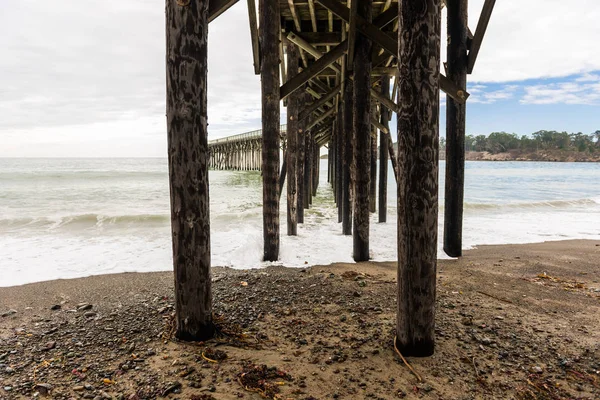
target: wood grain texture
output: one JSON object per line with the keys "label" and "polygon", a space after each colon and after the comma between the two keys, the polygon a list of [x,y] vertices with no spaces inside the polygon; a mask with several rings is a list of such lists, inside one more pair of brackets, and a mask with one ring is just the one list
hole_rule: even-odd
{"label": "wood grain texture", "polygon": [[397,347],[405,356],[428,356],[434,353],[434,335],[437,255],[438,204],[439,96],[440,35],[441,25],[440,0],[399,0],[399,42],[398,51],[399,67],[398,162],[398,282]]}
{"label": "wood grain texture", "polygon": [[[288,168],[287,189],[287,234],[291,236],[297,235],[297,231],[298,215],[297,211],[298,199],[298,187],[297,162],[298,156],[299,98],[299,93],[291,93],[287,100],[287,164]],[[289,80],[298,73],[299,61],[299,53],[296,45],[290,44],[287,48],[287,76]]]}
{"label": "wood grain texture", "polygon": [[[460,257],[462,252],[463,207],[464,193],[465,157],[466,103],[458,103],[447,95],[446,108],[446,159],[445,182],[444,231],[444,250],[450,257]],[[447,30],[448,34],[447,57],[447,77],[451,80],[461,89],[466,90],[467,76],[468,0],[447,0]]]}
{"label": "wood grain texture", "polygon": [[[370,178],[369,201],[369,210],[372,214],[376,212],[377,200],[377,135],[377,127],[372,125],[371,147],[370,166]],[[376,114],[376,107],[373,101],[372,103],[373,105],[372,112],[372,119],[377,117],[373,114]]]}
{"label": "wood grain texture", "polygon": [[208,29],[208,0],[193,0],[186,6],[179,6],[175,0],[166,0],[166,45],[167,117],[168,153],[174,274],[175,278],[176,337],[183,340],[205,340],[213,336],[210,258],[210,230],[207,127],[207,51]]}
{"label": "wood grain texture", "polygon": [[342,106],[343,112],[343,124],[342,128],[344,144],[342,179],[342,233],[345,235],[352,235],[352,221],[351,184],[351,166],[353,158],[353,85],[348,82],[345,86],[343,97],[343,102]]}
{"label": "wood grain texture", "polygon": [[[389,134],[380,133],[379,152],[379,184],[378,189],[379,211],[378,220],[381,224],[387,221],[387,190],[388,168],[388,142],[391,142],[391,138]],[[390,77],[384,76],[381,82],[381,97],[384,98],[389,99],[390,87]],[[382,106],[380,113],[380,123],[389,130],[389,113],[391,113],[386,107]]]}
{"label": "wood grain texture", "polygon": [[259,24],[261,51],[262,132],[262,169],[263,191],[263,221],[264,261],[277,261],[279,254],[279,206],[278,195],[279,191],[278,184],[280,159],[279,155],[280,145],[280,113],[279,84],[280,80],[279,69],[280,4],[278,0],[259,0]]}
{"label": "wood grain texture", "polygon": [[[354,67],[354,95],[353,102],[354,108],[353,123],[355,135],[354,150],[356,161],[353,223],[354,227],[353,234],[353,257],[356,262],[369,260],[369,202],[371,158],[371,98],[370,94],[371,82],[371,42],[363,33],[357,33],[356,37]],[[358,15],[370,22],[372,18],[372,0],[360,0],[358,6]]]}
{"label": "wood grain texture", "polygon": [[335,187],[338,210],[338,223],[342,223],[343,215],[343,192],[343,175],[344,153],[344,146],[342,117],[342,113],[338,112],[336,119],[335,128],[336,140],[337,156],[338,154],[336,165],[336,183]]}
{"label": "wood grain texture", "polygon": [[[306,129],[310,121],[310,117],[300,121],[299,120],[298,137],[298,156],[296,169],[298,178],[297,179],[298,193],[297,197],[298,203],[297,207],[298,219],[298,223],[304,223],[304,183],[305,165],[306,149],[305,143]],[[310,95],[301,90],[299,100],[301,107],[308,107],[310,100]]]}

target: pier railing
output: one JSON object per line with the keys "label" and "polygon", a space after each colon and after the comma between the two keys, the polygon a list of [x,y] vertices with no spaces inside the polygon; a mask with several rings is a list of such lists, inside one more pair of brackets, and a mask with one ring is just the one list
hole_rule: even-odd
{"label": "pier railing", "polygon": [[[211,140],[208,143],[209,146],[220,144],[239,142],[256,139],[262,137],[262,129],[258,129],[260,130],[256,130],[243,133],[222,138]],[[286,131],[287,125],[285,124],[280,126],[280,132],[282,133]]]}

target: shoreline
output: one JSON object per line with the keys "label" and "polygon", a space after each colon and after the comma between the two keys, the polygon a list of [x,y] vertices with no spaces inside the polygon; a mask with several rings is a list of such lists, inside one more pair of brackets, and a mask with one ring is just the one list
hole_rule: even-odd
{"label": "shoreline", "polygon": [[341,398],[510,399],[598,398],[600,365],[600,240],[574,240],[532,244],[482,246],[465,252],[463,259],[439,261],[436,314],[436,353],[433,357],[408,360],[424,379],[420,383],[392,351],[395,321],[396,263],[336,264],[303,268],[271,267],[246,271],[220,267],[213,268],[214,313],[221,315],[216,324],[230,335],[199,344],[176,342],[170,337],[173,306],[173,272],[126,273],[35,283],[0,289],[0,315],[12,309],[16,311],[0,318],[0,398],[19,399],[47,393],[55,398],[148,399],[160,397],[186,399],[261,399],[258,393],[246,390],[239,382],[240,374],[259,371],[252,366],[263,364],[289,376],[290,380],[263,378],[285,398],[302,399]]}
{"label": "shoreline", "polygon": [[[66,278],[61,278],[30,282],[8,286],[0,286],[0,292],[4,289],[10,289],[41,284],[51,284],[54,282],[67,282],[104,277],[116,277],[134,274],[144,275],[145,274],[173,274],[172,267],[163,270],[145,271],[134,271],[114,272],[103,274],[99,274]],[[271,268],[282,268],[294,271],[299,269],[329,267],[332,267],[339,264],[346,265],[352,265],[357,263],[340,261],[328,264],[319,264],[289,267],[278,262],[251,268],[239,268],[227,266],[211,266],[211,271],[225,270],[250,272],[255,271],[261,271]],[[483,248],[499,248],[517,246],[539,245],[556,243],[585,242],[597,242],[593,239],[566,239],[564,240],[556,240],[521,243],[487,244],[478,244],[468,249],[463,249],[463,258],[471,253]],[[443,259],[438,252],[438,264],[455,261],[459,259],[450,257],[443,253]],[[371,261],[370,259],[369,264],[385,264],[396,263],[396,260],[383,260]],[[600,239],[597,241],[600,247]]]}

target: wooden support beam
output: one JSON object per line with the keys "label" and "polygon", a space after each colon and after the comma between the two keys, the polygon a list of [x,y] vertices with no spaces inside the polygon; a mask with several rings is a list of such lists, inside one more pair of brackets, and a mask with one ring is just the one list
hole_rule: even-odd
{"label": "wooden support beam", "polygon": [[346,53],[347,49],[347,41],[344,41],[327,53],[286,83],[280,88],[280,99],[283,100],[291,93],[314,77]]}
{"label": "wooden support beam", "polygon": [[238,0],[210,0],[209,2],[208,21],[211,22],[235,4],[236,4]]}
{"label": "wooden support beam", "polygon": [[[209,187],[208,175],[207,74],[208,0],[197,0],[183,7],[172,1],[166,1],[166,94],[169,178],[171,211],[171,224],[174,274],[175,278],[175,336],[180,340],[203,341],[211,338],[215,331],[212,318]],[[190,177],[194,177],[194,182],[190,185]]]}
{"label": "wooden support beam", "polygon": [[[356,16],[356,28],[362,33],[379,45],[390,54],[396,56],[398,53],[398,44],[396,40],[386,33],[382,31],[377,25],[370,23],[360,16]],[[458,102],[465,102],[469,95],[466,91],[462,90],[444,75],[440,73],[439,78],[439,85],[441,89]],[[330,10],[340,18],[347,22],[350,20],[350,13],[347,7],[335,0],[316,0],[322,5]]]}
{"label": "wooden support beam", "polygon": [[[370,92],[372,96],[384,106],[391,111],[397,113],[399,112],[399,107],[396,103],[389,99],[390,98],[384,97],[388,94],[381,93],[376,90],[372,88]],[[380,130],[382,129],[378,127]],[[389,84],[388,87],[389,89]]]}
{"label": "wooden support beam", "polygon": [[[369,210],[372,214],[376,212],[377,198],[377,157],[377,126],[372,124],[371,130],[370,169],[370,178],[369,201]],[[374,102],[372,102],[371,118],[380,126],[377,116],[376,118],[376,107]]]}
{"label": "wooden support beam", "polygon": [[[364,35],[358,34],[356,40],[356,52],[354,60],[354,99],[353,103],[354,107],[353,123],[355,135],[353,151],[356,159],[355,170],[353,220],[353,257],[356,262],[369,261],[369,229],[370,223],[369,204],[371,142],[371,98],[370,94],[371,82],[371,41]],[[361,0],[358,6],[357,17],[369,21],[372,14],[372,0]],[[322,2],[326,0],[317,0]]]}
{"label": "wooden support beam", "polygon": [[255,0],[247,0],[247,5],[248,9],[250,30],[252,47],[254,68],[256,76],[260,74],[260,51],[258,35],[258,28],[256,10],[256,5]]}
{"label": "wooden support beam", "polygon": [[337,112],[336,116],[335,127],[336,142],[338,158],[336,164],[336,183],[335,187],[338,211],[338,223],[342,223],[343,207],[343,166],[345,162],[344,157],[344,149],[342,112]]}
{"label": "wooden support beam", "polygon": [[341,33],[337,32],[293,32],[305,41],[313,46],[334,46],[339,44],[342,40]]}
{"label": "wooden support beam", "polygon": [[398,301],[396,335],[396,347],[404,356],[430,356],[434,353],[438,214],[438,164],[439,142],[439,86],[441,10],[439,0],[399,0],[399,35],[402,39],[399,43],[399,99],[400,111],[398,115],[398,195],[397,199],[398,235]]}
{"label": "wooden support beam", "polygon": [[264,261],[277,261],[279,254],[279,204],[278,197],[279,191],[278,184],[280,159],[279,155],[280,147],[280,115],[279,86],[280,80],[279,69],[280,7],[279,0],[259,0],[259,7],[261,55],[262,59],[261,66],[262,120],[262,170],[263,192],[263,227],[264,249]]}
{"label": "wooden support beam", "polygon": [[316,17],[314,4],[314,0],[308,0],[309,10],[309,12],[311,20],[313,32],[317,32],[317,21]]}
{"label": "wooden support beam", "polygon": [[[298,183],[297,167],[298,157],[298,135],[299,121],[298,116],[300,96],[298,92],[291,94],[287,100],[287,128],[286,132],[287,140],[287,150],[286,148],[288,170],[287,191],[287,235],[292,236],[297,235],[297,231],[298,215],[297,210],[298,198]],[[287,49],[288,72],[287,75],[289,79],[298,73],[299,63],[299,52],[295,45],[290,44]]]}
{"label": "wooden support beam", "polygon": [[[347,63],[346,68],[352,72],[353,67],[356,37],[357,28],[356,30],[356,20],[358,5],[360,0],[349,0],[350,4],[350,8],[348,11],[348,17],[346,21],[349,24],[348,29],[348,50]],[[334,13],[336,11],[329,9]],[[316,0],[318,1],[322,4],[320,0]],[[331,0],[334,1],[338,0]]]}
{"label": "wooden support beam", "polygon": [[278,199],[281,199],[281,197],[286,178],[287,172],[287,151],[284,151],[283,156],[283,160],[281,168],[281,171],[279,175],[279,182],[278,186],[279,188]]}
{"label": "wooden support beam", "polygon": [[[388,141],[392,141],[389,132],[389,119],[388,114],[392,113],[385,107],[381,107],[380,112],[380,121],[387,132],[382,131],[380,135],[379,150],[379,182],[378,187],[379,191],[378,195],[379,201],[379,223],[385,223],[387,220],[387,190],[388,168]],[[381,85],[381,96],[386,98],[389,94],[390,84],[390,77],[383,77]]]}
{"label": "wooden support beam", "polygon": [[334,88],[328,93],[324,95],[318,100],[314,102],[308,107],[299,114],[299,120],[303,120],[308,117],[314,112],[318,109],[322,107],[326,104],[337,95],[340,91],[340,84]]}
{"label": "wooden support beam", "polygon": [[[385,134],[389,134],[389,130],[386,126],[381,123],[375,115],[372,115],[371,118],[371,125],[376,128],[380,130],[381,132]],[[375,132],[375,136],[376,138],[376,134]]]}
{"label": "wooden support beam", "polygon": [[294,22],[295,27],[297,31],[301,31],[301,26],[297,11],[294,2],[294,0],[288,0],[288,3],[291,15]]}
{"label": "wooden support beam", "polygon": [[[443,246],[445,253],[452,257],[460,257],[462,252],[463,203],[464,199],[465,157],[466,104],[456,103],[452,98],[448,97],[446,104],[446,158],[445,181],[445,192]],[[467,52],[468,26],[468,0],[450,0],[447,7],[447,32],[449,38],[447,48],[447,60],[448,76],[459,88],[466,88],[468,63]]]}
{"label": "wooden support beam", "polygon": [[307,130],[311,130],[313,128],[318,124],[322,122],[327,118],[331,116],[335,113],[335,109],[336,108],[332,107],[323,114],[315,119],[309,123]]}
{"label": "wooden support beam", "polygon": [[353,163],[353,144],[354,140],[353,129],[353,86],[350,81],[345,87],[343,95],[343,101],[342,105],[343,113],[343,120],[342,131],[344,144],[343,151],[342,189],[342,231],[343,235],[352,235],[352,214],[351,191],[351,166]]}
{"label": "wooden support beam", "polygon": [[[298,46],[301,49],[305,51],[310,54],[317,59],[321,58],[324,54],[299,36],[293,32],[291,32],[287,35],[287,39]],[[335,61],[329,66],[335,73],[340,73],[340,68]]]}
{"label": "wooden support beam", "polygon": [[496,0],[485,0],[485,1],[481,15],[479,19],[477,27],[471,43],[471,47],[468,56],[468,65],[467,70],[468,74],[472,74],[476,60],[482,44],[485,33],[487,29]]}

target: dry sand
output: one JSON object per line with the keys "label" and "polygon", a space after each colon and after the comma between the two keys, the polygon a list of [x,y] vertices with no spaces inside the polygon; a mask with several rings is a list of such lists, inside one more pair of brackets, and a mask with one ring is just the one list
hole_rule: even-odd
{"label": "dry sand", "polygon": [[0,289],[0,341],[0,400],[46,396],[50,398],[131,399],[171,398],[186,399],[261,399],[261,393],[247,390],[258,386],[272,398],[291,399],[388,399],[405,398],[448,399],[600,399],[600,243],[592,241],[569,241],[520,245],[486,246],[466,252],[462,260],[439,262],[436,327],[436,353],[433,357],[408,359],[423,381],[419,382],[393,351],[396,267],[394,263],[339,264],[303,269],[272,268],[246,271],[217,268],[213,270],[215,312],[221,315],[219,325],[227,335],[203,344],[178,343],[170,338],[173,298],[171,273],[120,274],[39,283]]}

